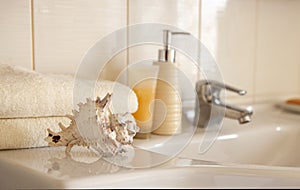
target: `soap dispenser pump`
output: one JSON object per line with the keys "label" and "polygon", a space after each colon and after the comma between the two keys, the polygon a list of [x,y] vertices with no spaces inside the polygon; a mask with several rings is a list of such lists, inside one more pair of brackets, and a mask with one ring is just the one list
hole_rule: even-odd
{"label": "soap dispenser pump", "polygon": [[189,35],[189,33],[183,32],[173,32],[169,30],[163,30],[163,38],[164,48],[159,50],[158,61],[152,64],[159,66],[158,79],[156,85],[155,102],[153,120],[153,134],[162,135],[173,135],[181,133],[181,119],[182,115],[181,96],[179,80],[179,75],[178,70],[176,66],[176,50],[171,47],[171,41],[173,35]]}
{"label": "soap dispenser pump", "polygon": [[175,63],[176,53],[175,49],[171,48],[171,44],[172,36],[175,35],[188,35],[191,33],[183,32],[173,32],[169,30],[164,30],[163,33],[163,37],[164,49],[160,49],[158,58],[159,62],[164,62]]}

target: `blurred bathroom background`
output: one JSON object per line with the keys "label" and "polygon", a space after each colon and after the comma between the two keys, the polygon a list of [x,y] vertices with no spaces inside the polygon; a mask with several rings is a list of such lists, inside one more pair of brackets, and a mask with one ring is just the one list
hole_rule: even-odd
{"label": "blurred bathroom background", "polygon": [[[101,38],[121,28],[138,23],[158,23],[172,25],[189,32],[200,40],[211,53],[219,67],[225,83],[247,90],[248,94],[241,98],[233,94],[228,96],[230,100],[242,103],[252,103],[276,101],[280,101],[288,98],[300,96],[300,0],[151,0],[34,0],[0,0],[0,62],[22,66],[29,69],[44,73],[52,73],[75,74],[86,52]],[[112,58],[111,62],[106,69],[110,71],[100,75],[102,79],[114,80],[126,66],[142,59],[157,59],[157,47],[148,46],[136,47],[124,51]],[[194,83],[201,78],[201,74],[190,64],[186,64],[185,56],[180,56],[181,68]]]}

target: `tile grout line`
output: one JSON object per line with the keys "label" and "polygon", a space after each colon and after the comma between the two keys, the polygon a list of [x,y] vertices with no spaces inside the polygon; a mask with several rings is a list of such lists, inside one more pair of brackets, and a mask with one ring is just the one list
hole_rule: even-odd
{"label": "tile grout line", "polygon": [[256,103],[257,99],[256,101],[257,85],[256,79],[257,73],[257,67],[258,59],[257,54],[258,48],[257,50],[258,44],[258,26],[259,8],[258,4],[259,4],[258,0],[256,0],[255,3],[255,19],[254,17],[255,22],[254,37],[255,41],[254,48],[254,56],[253,73],[253,91],[253,103]]}
{"label": "tile grout line", "polygon": [[31,28],[31,63],[32,69],[34,72],[36,68],[35,67],[35,38],[34,21],[34,0],[30,0],[30,12]]}
{"label": "tile grout line", "polygon": [[129,0],[126,0],[126,47],[127,45],[126,50],[126,66],[127,74],[126,72],[127,77],[126,82],[128,86],[129,84],[129,80],[128,82],[129,78],[128,80],[129,76],[128,69],[127,69],[129,65],[129,47],[128,49],[129,43],[129,19],[130,21],[129,17],[130,13],[129,15],[130,8],[129,10]]}
{"label": "tile grout line", "polygon": [[[202,8],[202,0],[198,0],[198,38],[200,39],[197,39],[201,42],[199,43],[202,44],[201,40],[202,28],[202,10],[201,12]],[[201,69],[200,65],[201,67],[200,63],[201,65],[200,61],[201,59],[200,58],[199,63],[197,72],[197,81],[201,79],[200,76],[201,74],[200,67]],[[196,47],[198,48],[198,53],[199,51],[200,55],[196,55],[200,57],[201,55],[200,50],[201,52],[201,44],[200,47]]]}

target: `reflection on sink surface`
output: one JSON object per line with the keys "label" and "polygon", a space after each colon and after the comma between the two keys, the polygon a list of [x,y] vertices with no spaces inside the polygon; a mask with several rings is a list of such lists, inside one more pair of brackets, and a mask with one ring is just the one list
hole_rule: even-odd
{"label": "reflection on sink surface", "polygon": [[244,125],[239,125],[236,121],[225,119],[219,135],[209,149],[205,152],[199,154],[199,147],[201,143],[208,139],[203,139],[204,129],[198,129],[191,143],[180,155],[184,157],[220,163],[225,163],[259,165],[273,166],[296,167],[300,167],[300,154],[298,146],[300,142],[300,115],[286,112],[272,106],[258,105],[254,107],[255,111],[252,123]]}

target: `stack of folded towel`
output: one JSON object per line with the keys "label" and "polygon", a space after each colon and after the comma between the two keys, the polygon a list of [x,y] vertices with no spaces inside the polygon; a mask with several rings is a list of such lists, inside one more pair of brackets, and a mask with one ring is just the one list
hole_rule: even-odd
{"label": "stack of folded towel", "polygon": [[[73,109],[77,107],[72,103],[80,103],[74,101],[74,84],[78,88],[83,89],[91,84],[95,84],[95,95],[102,98],[108,93],[113,93],[112,100],[112,110],[117,113],[128,112],[133,112],[137,110],[137,98],[134,92],[128,87],[119,83],[110,81],[98,81],[94,83],[90,81],[75,82],[74,77],[65,75],[47,75],[32,71],[19,67],[0,63],[0,149],[6,149],[25,148],[47,146],[47,144],[44,140],[47,134],[47,127],[55,131],[59,131],[58,123],[61,122],[67,127],[70,121],[64,115],[71,114]],[[81,95],[81,102],[85,102],[85,95]],[[86,96],[90,96],[88,93]]]}

